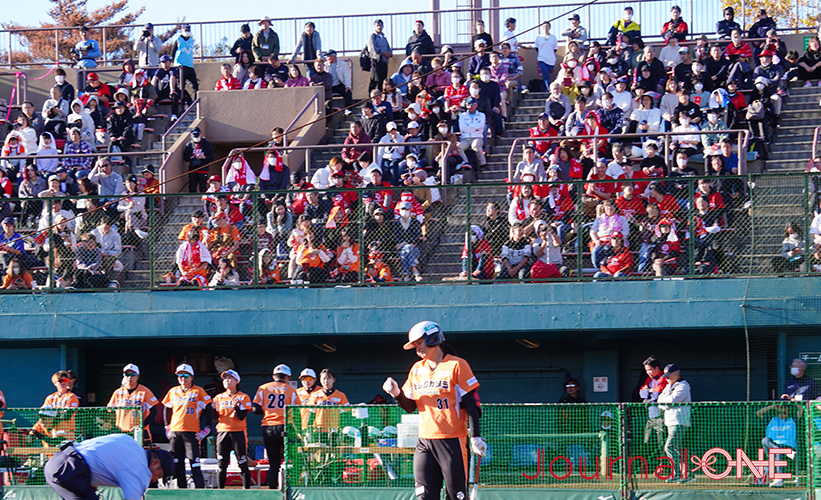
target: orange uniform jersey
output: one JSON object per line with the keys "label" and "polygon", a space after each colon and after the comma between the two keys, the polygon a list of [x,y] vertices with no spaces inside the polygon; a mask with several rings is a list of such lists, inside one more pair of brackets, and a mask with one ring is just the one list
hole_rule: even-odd
{"label": "orange uniform jersey", "polygon": [[168,391],[162,402],[164,406],[172,409],[172,416],[170,426],[170,431],[179,432],[200,432],[200,427],[199,418],[203,409],[212,402],[211,398],[200,386],[192,385],[192,387],[186,391],[180,386],[175,387]]}
{"label": "orange uniform jersey", "polygon": [[[49,436],[53,438],[62,437],[66,439],[73,439],[75,428],[75,420],[73,412],[67,420],[64,415],[57,413],[55,419],[51,414],[46,419],[45,414],[48,412],[43,412],[41,419],[33,426],[33,430]],[[42,409],[75,409],[79,407],[79,401],[76,395],[69,391],[61,396],[58,391],[50,395],[45,399]]]}
{"label": "orange uniform jersey", "polygon": [[402,389],[406,397],[416,401],[420,417],[418,437],[432,439],[462,438],[468,436],[467,413],[459,407],[462,396],[478,388],[479,384],[468,363],[464,359],[451,355],[445,355],[441,362],[432,371],[428,360],[421,360],[414,364]]}
{"label": "orange uniform jersey", "polygon": [[244,393],[239,391],[235,394],[231,395],[226,391],[219,394],[214,397],[214,402],[216,406],[219,421],[216,427],[217,432],[247,431],[247,421],[244,419],[240,420],[236,415],[236,406],[240,405],[241,409],[251,411],[252,405],[250,397]]}
{"label": "orange uniform jersey", "polygon": [[[309,392],[306,388],[300,386],[296,391],[300,406],[301,405],[308,405],[308,402],[312,393],[318,389],[315,386],[314,391]],[[303,429],[307,428],[308,423],[310,414],[311,413],[310,409],[301,409],[300,412],[301,422],[301,426]]]}
{"label": "orange uniform jersey", "polygon": [[[141,410],[120,410],[116,411],[116,424],[122,431],[130,431],[136,427],[141,426],[143,421],[149,413],[152,407],[156,406],[159,402],[153,392],[142,384],[138,384],[134,390],[130,391],[126,386],[122,386],[113,393],[107,406],[110,408],[125,407],[139,407]],[[145,426],[146,432],[148,431],[148,426]]]}
{"label": "orange uniform jersey", "polygon": [[299,401],[296,392],[288,383],[284,382],[273,381],[259,387],[252,402],[261,406],[264,413],[261,426],[276,426],[285,424],[285,410],[288,405],[297,405]]}
{"label": "orange uniform jersey", "polygon": [[[338,390],[334,390],[329,396],[322,388],[318,388],[309,396],[308,405],[321,406],[337,406],[348,405],[349,402],[345,394]],[[330,410],[315,409],[315,419],[313,425],[321,430],[326,431],[330,429],[339,429],[340,410],[336,409]]]}

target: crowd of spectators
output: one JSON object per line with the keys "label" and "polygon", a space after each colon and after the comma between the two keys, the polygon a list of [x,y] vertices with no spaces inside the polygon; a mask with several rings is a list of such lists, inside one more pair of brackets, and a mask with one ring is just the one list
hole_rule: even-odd
{"label": "crowd of spectators", "polygon": [[[803,57],[787,52],[765,10],[744,37],[729,6],[717,26],[715,44],[703,36],[690,45],[688,28],[675,5],[660,32],[666,44],[660,51],[644,42],[630,6],[609,31],[605,47],[595,40],[575,14],[562,32],[566,54],[558,58],[559,42],[547,21],[531,47],[515,40],[516,19],[507,19],[504,42],[496,45],[480,19],[471,40],[476,54],[456,63],[449,45],[437,50],[422,21],[417,21],[398,71],[389,77],[386,65],[392,54],[381,19],[375,22],[360,61],[369,70],[371,98],[353,108],[351,68],[332,50],[324,50],[314,23],[307,22],[289,59],[281,60],[279,38],[268,17],[260,20],[256,35],[246,23],[231,50],[236,62],[223,65],[216,91],[322,85],[328,105],[334,93],[343,97],[346,114],[357,114],[339,154],[309,179],[288,169],[279,150],[283,131],[275,129],[262,169],[253,169],[242,156],[233,159],[225,183],[198,169],[214,160],[213,146],[196,131],[183,156],[190,166],[189,190],[205,193],[206,232],[185,233],[169,283],[233,285],[247,278],[254,267],[274,283],[280,281],[278,262],[288,261],[287,279],[310,282],[358,280],[360,233],[367,237],[367,279],[380,282],[379,263],[402,280],[421,280],[420,261],[430,222],[443,203],[437,190],[413,187],[434,185],[443,178],[456,183],[469,171],[474,177],[486,163],[487,137],[502,136],[517,93],[541,89],[532,82],[523,86],[522,50],[535,50],[547,100],[510,182],[544,183],[531,186],[511,186],[504,206],[489,206],[487,224],[472,231],[474,244],[464,246],[462,279],[470,269],[475,277],[507,279],[570,276],[562,255],[588,247],[592,265],[602,277],[652,271],[657,275],[688,271],[687,238],[697,238],[694,273],[718,273],[722,254],[717,242],[745,201],[743,184],[729,176],[738,173],[737,143],[726,131],[747,126],[755,140],[769,143],[791,81],[821,84],[821,42],[813,36]],[[36,159],[40,155],[60,153],[87,154],[107,145],[124,150],[136,145],[157,100],[170,100],[174,120],[187,83],[199,90],[193,63],[194,42],[188,24],[169,43],[173,56],[161,55],[163,44],[149,23],[133,46],[137,61],[127,60],[115,87],[102,83],[96,73],[87,73],[87,87],[77,95],[61,68],[41,113],[28,101],[4,142],[2,156],[31,155],[31,160],[3,160],[0,184],[10,196],[35,197],[80,194],[125,195],[155,189],[152,168],[114,183],[116,173],[104,174],[107,158],[94,165],[94,158]],[[19,227],[48,227],[47,215],[72,219],[86,211],[86,199],[61,203],[23,203]],[[114,214],[109,205],[104,211],[115,231],[134,236],[143,230],[144,207],[126,207]],[[254,229],[271,242],[255,254],[239,258],[240,244]],[[261,197],[255,206],[249,192],[256,190],[338,189],[315,194]],[[716,179],[699,181],[695,198],[689,199],[687,178],[698,174],[691,161],[704,159],[705,174]],[[669,166],[658,133],[672,131]],[[599,135],[598,139],[557,140],[553,137]],[[100,268],[107,277],[113,274],[116,258]],[[83,42],[95,54],[89,30],[82,31]],[[687,227],[687,210],[696,211],[693,228]],[[0,217],[8,217],[15,207],[6,202]],[[361,196],[344,188],[374,188]],[[579,199],[585,220],[574,220]],[[88,69],[96,56],[89,55],[80,61]],[[83,247],[85,233],[71,235]],[[345,229],[354,218],[364,227]],[[653,180],[667,177],[683,179],[679,182]],[[589,181],[570,187],[569,179]],[[381,236],[366,235],[376,226]]]}

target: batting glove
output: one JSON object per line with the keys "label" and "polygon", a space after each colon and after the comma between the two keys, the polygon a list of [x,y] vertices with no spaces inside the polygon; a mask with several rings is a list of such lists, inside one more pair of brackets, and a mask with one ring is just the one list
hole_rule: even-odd
{"label": "batting glove", "polygon": [[397,383],[392,377],[388,377],[383,384],[383,390],[392,396],[398,395],[399,391],[399,388]]}
{"label": "batting glove", "polygon": [[199,441],[203,439],[209,435],[211,430],[209,426],[206,426],[199,432],[195,435],[195,438]]}
{"label": "batting glove", "polygon": [[472,437],[471,440],[471,449],[473,453],[479,456],[485,456],[487,449],[487,445],[483,438],[479,437]]}

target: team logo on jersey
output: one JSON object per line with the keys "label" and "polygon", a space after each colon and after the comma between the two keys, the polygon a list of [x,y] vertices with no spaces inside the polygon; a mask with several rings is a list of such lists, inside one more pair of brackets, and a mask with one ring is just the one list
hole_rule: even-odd
{"label": "team logo on jersey", "polygon": [[427,381],[418,382],[414,383],[414,390],[435,389],[449,390],[450,384],[448,380],[425,380]]}

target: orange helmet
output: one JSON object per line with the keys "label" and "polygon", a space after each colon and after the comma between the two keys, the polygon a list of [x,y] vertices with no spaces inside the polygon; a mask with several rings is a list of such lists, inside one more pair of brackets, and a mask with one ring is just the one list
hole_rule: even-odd
{"label": "orange helmet", "polygon": [[380,259],[380,261],[383,257],[382,253],[378,251],[371,251],[368,256],[370,262],[371,261],[372,262],[376,260],[376,259]]}

